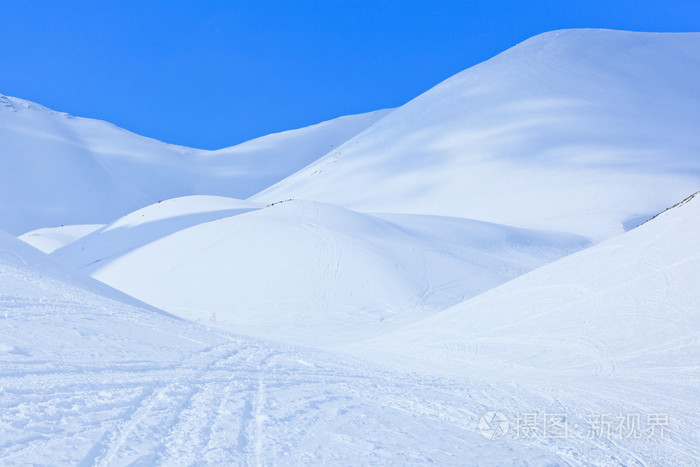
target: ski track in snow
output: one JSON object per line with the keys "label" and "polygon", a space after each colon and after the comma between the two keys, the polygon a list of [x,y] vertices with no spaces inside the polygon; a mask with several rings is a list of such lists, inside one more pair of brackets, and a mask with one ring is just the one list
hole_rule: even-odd
{"label": "ski track in snow", "polygon": [[[490,441],[480,437],[475,428],[481,414],[494,408],[510,414],[529,408],[546,411],[560,408],[559,394],[550,387],[516,391],[507,383],[460,381],[397,373],[336,361],[335,357],[288,348],[274,349],[260,343],[231,340],[197,352],[171,367],[150,367],[141,363],[120,368],[99,370],[71,369],[58,373],[0,377],[0,387],[13,398],[3,399],[4,422],[0,427],[0,457],[5,465],[21,465],[28,462],[88,465],[268,465],[272,463],[348,463],[349,459],[378,463],[440,462],[450,464],[475,463],[493,465],[522,458],[537,464],[551,462],[567,463],[628,464],[631,458],[640,465],[646,465],[630,446],[605,440],[587,439],[582,432],[560,443]],[[564,402],[570,414],[575,403],[571,400]],[[600,399],[601,394],[589,395],[589,400]],[[574,417],[581,418],[584,411],[577,409]],[[39,452],[52,457],[37,458]]]}

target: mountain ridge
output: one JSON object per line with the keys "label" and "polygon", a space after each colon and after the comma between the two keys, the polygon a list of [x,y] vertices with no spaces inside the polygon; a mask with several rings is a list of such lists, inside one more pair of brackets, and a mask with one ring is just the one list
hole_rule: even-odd
{"label": "mountain ridge", "polygon": [[290,198],[314,199],[367,212],[398,212],[456,216],[537,229],[566,231],[603,240],[624,231],[623,225],[629,218],[650,216],[700,187],[700,138],[696,130],[700,125],[700,33],[645,33],[592,29],[570,29],[541,34],[453,76],[405,104],[337,150],[338,156],[329,153],[308,167],[250,198],[261,201]]}
{"label": "mountain ridge", "polygon": [[[105,121],[71,116],[19,98],[2,96],[0,103],[0,161],[5,169],[0,174],[0,227],[17,235],[36,229],[61,225],[107,223],[132,211],[157,201],[181,196],[200,194],[244,198],[303,167],[392,110],[383,110],[342,117],[307,127],[268,135],[234,146],[213,151],[195,149],[174,145],[136,134]],[[63,173],[63,177],[55,177],[55,173]]]}

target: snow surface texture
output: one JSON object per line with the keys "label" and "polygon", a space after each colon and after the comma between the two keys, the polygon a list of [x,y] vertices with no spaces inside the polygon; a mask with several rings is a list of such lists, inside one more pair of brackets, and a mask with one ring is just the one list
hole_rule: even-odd
{"label": "snow surface texture", "polygon": [[380,111],[340,118],[304,128],[265,136],[233,147],[210,151],[175,146],[134,134],[103,121],[73,117],[24,100],[0,95],[0,159],[2,163],[0,174],[0,228],[15,234],[21,234],[34,229],[61,225],[107,223],[134,210],[157,201],[185,195],[221,195],[240,198],[247,197],[307,165],[385,115],[389,111]]}
{"label": "snow surface texture", "polygon": [[677,450],[698,461],[700,457],[700,434],[697,430],[700,383],[700,290],[698,279],[700,261],[700,194],[696,194],[635,230],[545,266],[427,319],[397,331],[344,349],[367,358],[414,370],[418,367],[435,374],[459,374],[480,370],[509,374],[511,380],[541,384],[543,391],[554,393],[557,385],[576,388],[593,397],[605,394],[609,401],[605,411],[611,413],[623,412],[620,402],[637,407],[637,411],[667,413],[673,421],[672,433],[663,447],[640,443],[644,459],[654,458],[653,449]]}
{"label": "snow surface texture", "polygon": [[[236,336],[106,298],[118,292],[84,290],[94,282],[61,270],[34,249],[0,233],[0,364],[2,415],[0,422],[0,459],[6,464],[154,465],[308,463],[420,463],[502,465],[506,464],[689,465],[697,461],[697,396],[698,318],[671,311],[669,323],[658,319],[645,325],[658,301],[641,311],[632,304],[614,314],[602,336],[622,335],[635,320],[647,331],[643,341],[627,338],[590,341],[575,338],[582,321],[605,322],[605,314],[588,313],[583,319],[565,307],[532,315],[552,332],[528,325],[526,318],[514,311],[499,321],[500,308],[473,316],[461,306],[422,321],[423,332],[410,334],[415,352],[394,334],[358,352],[380,363],[378,367],[337,354],[307,350]],[[537,273],[548,270],[565,285],[591,261],[598,268],[621,266],[600,281],[622,305],[631,280],[668,288],[648,291],[672,306],[697,307],[700,297],[692,285],[672,280],[685,277],[677,266],[697,271],[698,250],[684,255],[676,243],[676,254],[666,258],[667,241],[697,231],[699,204],[695,202],[615,240],[552,264],[508,284],[505,305],[527,311]],[[524,413],[565,413],[572,430],[565,439],[487,439],[476,430],[481,416],[494,408],[511,416]],[[655,413],[667,409],[672,416],[664,437],[619,439],[587,435],[584,422],[589,413]],[[595,372],[580,364],[586,378],[565,378],[573,371],[566,354],[573,354],[574,368],[581,351],[592,354]],[[533,331],[566,357],[537,358],[542,344],[527,331]],[[650,255],[640,261],[659,261],[650,273],[637,269],[640,247]],[[485,340],[459,338],[473,326],[487,331]],[[489,341],[489,337],[507,335],[510,329],[513,340]],[[399,363],[412,371],[381,369]],[[621,252],[621,264],[609,250],[616,247]],[[559,340],[551,332],[573,333]],[[480,296],[497,300],[499,293],[488,293]],[[658,275],[671,278],[670,282],[652,280]],[[562,294],[550,295],[561,304]],[[438,340],[426,344],[428,334]]]}
{"label": "snow surface texture", "polygon": [[[174,199],[142,209],[55,252],[54,257],[122,291],[183,318],[207,322],[255,336],[308,345],[327,345],[345,343],[386,332],[462,301],[546,263],[590,245],[586,239],[574,235],[531,231],[459,218],[403,215],[371,216],[320,203],[292,200],[242,214],[214,209],[211,203],[238,205],[241,201],[207,197]],[[209,210],[205,219],[199,214],[185,215],[182,208],[196,204],[196,209]]]}
{"label": "snow surface texture", "polygon": [[[0,464],[53,464],[77,465],[458,464],[487,465],[698,465],[700,456],[697,427],[700,386],[700,194],[639,225],[700,187],[700,35],[578,30],[542,34],[452,78],[395,111],[349,117],[212,152],[170,146],[97,121],[70,117],[18,99],[0,96],[0,224],[21,236],[51,257],[0,231]],[[498,411],[510,420],[509,432],[495,431],[489,412]],[[547,414],[567,423],[565,436],[553,437]],[[249,200],[240,200],[288,175],[310,162],[314,163]]]}
{"label": "snow surface texture", "polygon": [[[479,379],[458,382],[391,372],[350,359],[231,335],[114,300],[121,294],[59,269],[35,250],[0,232],[0,453],[2,465],[48,464],[53,465],[234,465],[349,463],[462,463],[467,459],[487,466],[520,459],[537,463],[560,462],[563,455],[545,446],[528,447],[509,440],[489,441],[473,430],[485,401],[507,400],[509,388],[494,388]],[[614,459],[597,443],[583,441],[602,459]]]}
{"label": "snow surface texture", "polygon": [[292,198],[314,199],[362,211],[417,213],[457,216],[534,229],[566,231],[600,240],[620,233],[633,218],[642,221],[698,190],[700,181],[700,33],[668,34],[594,30],[565,30],[538,35],[485,62],[461,72],[403,106],[308,167],[252,198],[264,201]]}

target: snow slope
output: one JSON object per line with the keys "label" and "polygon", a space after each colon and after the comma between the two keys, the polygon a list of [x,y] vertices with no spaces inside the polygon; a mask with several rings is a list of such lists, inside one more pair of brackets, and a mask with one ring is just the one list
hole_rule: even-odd
{"label": "snow slope", "polygon": [[[574,235],[530,231],[464,219],[433,216],[389,215],[367,215],[320,203],[292,200],[249,212],[213,211],[208,219],[183,215],[182,205],[193,198],[181,198],[146,207],[55,252],[52,256],[124,292],[184,318],[206,322],[249,335],[308,345],[330,345],[375,335],[423,317],[482,292],[555,259],[590,245],[587,240]],[[164,210],[180,224],[160,221]],[[194,198],[200,205],[211,202],[211,198]],[[242,203],[236,200],[215,199],[222,203]]]}
{"label": "snow slope", "polygon": [[[43,254],[0,231],[0,464],[5,465],[208,465],[437,463],[448,464],[471,462],[492,466],[520,459],[535,463],[557,463],[584,454],[544,445],[528,446],[508,440],[489,441],[474,430],[484,400],[511,399],[504,389],[494,389],[481,379],[449,381],[379,370],[354,360],[238,337],[113,299],[123,297],[101,284],[61,269]],[[583,440],[587,458],[622,459],[625,452],[602,453],[602,444]],[[520,387],[521,397],[538,398]]]}
{"label": "snow slope", "polygon": [[[474,361],[456,377],[429,377],[417,363],[410,371],[385,370],[339,354],[316,352],[236,336],[124,302],[122,295],[93,280],[62,269],[40,252],[0,231],[0,462],[4,465],[128,465],[397,464],[553,465],[560,464],[617,465],[691,465],[698,462],[697,435],[692,424],[697,406],[686,403],[697,395],[693,369],[669,386],[662,371],[658,385],[669,399],[676,396],[670,434],[666,438],[622,439],[587,436],[582,420],[589,411],[644,412],[664,393],[654,392],[640,405],[640,392],[650,389],[636,381],[607,379],[610,384],[562,385],[547,371],[530,378],[532,366],[504,371]],[[500,440],[491,440],[478,433],[480,416],[494,409],[512,415],[520,413],[565,413],[572,428],[566,438],[516,438],[511,434]],[[372,355],[384,365],[396,365],[391,355]],[[674,416],[685,409],[685,418],[680,426]],[[665,351],[681,355],[680,348],[670,345]],[[431,355],[437,355],[441,348],[430,348]],[[465,330],[464,321],[455,326]],[[415,342],[421,349],[425,340]]]}
{"label": "snow slope", "polygon": [[700,174],[700,33],[645,33],[603,30],[562,30],[536,36],[487,61],[454,76],[401,107],[306,168],[251,198],[266,202],[290,198],[312,199],[367,212],[398,212],[457,216],[529,228],[570,232],[598,239],[607,238],[635,225],[699,189]]}
{"label": "snow slope", "polygon": [[[52,253],[84,237],[97,231],[98,235],[92,236],[81,245],[76,262],[86,264],[126,252],[168,234],[205,222],[249,211],[261,207],[257,203],[230,198],[213,196],[196,195],[171,199],[154,204],[136,211],[107,225],[77,225],[38,229],[19,236],[19,239],[48,254]],[[89,246],[95,238],[99,238],[99,242],[106,247],[99,250],[99,256],[91,255],[93,249]]]}
{"label": "snow slope", "polygon": [[[153,204],[129,214],[89,234],[54,251],[54,257],[66,264],[78,268],[88,266],[88,269],[96,269],[107,263],[160,238],[202,223],[208,222],[261,208],[257,203],[223,197],[198,195],[176,198]],[[170,256],[170,252],[163,257]]]}
{"label": "snow slope", "polygon": [[103,227],[103,224],[86,224],[84,225],[72,225],[56,227],[50,227],[37,229],[26,233],[17,238],[33,246],[43,252],[49,254]]}
{"label": "snow slope", "polygon": [[388,110],[340,118],[301,129],[270,135],[236,146],[215,151],[207,151],[171,145],[134,134],[103,121],[73,117],[21,99],[0,95],[0,227],[14,234],[21,234],[33,229],[63,225],[109,222],[134,210],[160,200],[186,195],[220,195],[245,198],[305,166],[385,115]]}
{"label": "snow slope", "polygon": [[392,363],[393,367],[419,368],[445,375],[484,370],[503,373],[520,382],[540,382],[549,389],[561,384],[583,388],[591,395],[607,394],[610,399],[635,404],[638,412],[659,412],[668,414],[673,422],[673,436],[664,449],[675,448],[696,462],[700,459],[700,434],[696,431],[700,390],[700,213],[700,194],[696,194],[645,224],[625,234],[540,268],[470,300],[393,333],[345,349],[369,359]]}
{"label": "snow slope", "polygon": [[688,371],[700,369],[700,288],[698,284],[700,263],[700,195],[697,194],[634,230],[544,266],[474,298],[376,341],[378,346],[392,341],[391,349],[403,352],[398,342],[412,341],[411,357],[431,359],[430,366],[442,361],[442,366],[458,366],[468,363],[472,355],[496,360],[488,364],[575,374],[623,374],[640,370],[667,371],[685,376]]}
{"label": "snow slope", "polygon": [[192,194],[213,194],[238,198],[246,198],[294,173],[340,145],[390,113],[393,109],[386,109],[366,113],[341,117],[304,128],[267,135],[230,147],[208,152],[202,152],[196,166],[201,176],[194,185]]}

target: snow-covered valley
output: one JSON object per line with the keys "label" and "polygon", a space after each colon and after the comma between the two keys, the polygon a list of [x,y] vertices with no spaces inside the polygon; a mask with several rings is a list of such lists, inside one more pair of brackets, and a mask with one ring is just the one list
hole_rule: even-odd
{"label": "snow-covered valley", "polygon": [[72,117],[17,98],[0,96],[0,230],[0,273],[0,465],[340,465],[375,464],[506,465],[697,465],[700,461],[700,205],[700,99],[700,34],[658,34],[600,30],[565,30],[540,35],[451,78],[399,108],[341,118],[211,152],[175,146],[130,133],[105,122]]}

